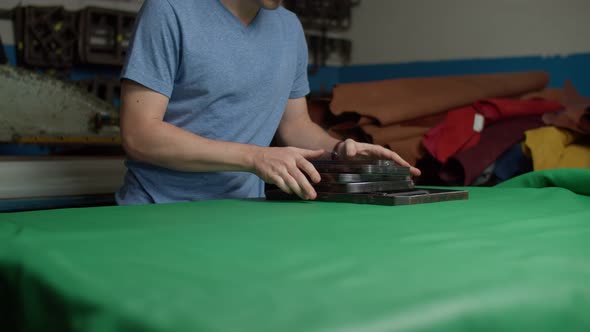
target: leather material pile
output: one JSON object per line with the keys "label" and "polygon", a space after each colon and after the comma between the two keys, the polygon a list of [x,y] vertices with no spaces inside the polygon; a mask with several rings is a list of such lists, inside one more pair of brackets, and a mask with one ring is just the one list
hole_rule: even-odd
{"label": "leather material pile", "polygon": [[[515,144],[521,144],[525,137],[524,132],[548,125],[559,125],[581,132],[590,130],[588,110],[588,100],[576,95],[572,85],[563,89],[546,89],[550,75],[541,71],[421,78],[406,78],[369,82],[340,84],[334,87],[332,98],[310,102],[310,112],[313,120],[328,130],[336,138],[351,138],[385,146],[395,151],[411,164],[424,167],[425,160],[427,171],[422,180],[428,179],[430,165],[437,181],[426,180],[417,183],[434,184],[469,185],[476,182],[476,178]],[[568,100],[565,92],[573,89]]]}

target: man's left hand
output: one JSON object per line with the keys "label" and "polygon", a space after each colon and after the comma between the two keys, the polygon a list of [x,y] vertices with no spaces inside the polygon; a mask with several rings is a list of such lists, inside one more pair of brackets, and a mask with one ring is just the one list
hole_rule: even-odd
{"label": "man's left hand", "polygon": [[347,139],[339,145],[337,151],[339,159],[373,159],[392,160],[404,167],[410,167],[410,171],[412,175],[417,176],[421,174],[420,170],[412,166],[397,154],[393,151],[378,145],[357,142],[351,139]]}

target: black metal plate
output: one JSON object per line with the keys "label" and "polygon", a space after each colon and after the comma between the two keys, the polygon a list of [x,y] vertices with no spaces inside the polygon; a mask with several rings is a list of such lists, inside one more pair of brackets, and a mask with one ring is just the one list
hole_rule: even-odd
{"label": "black metal plate", "polygon": [[403,176],[410,176],[410,169],[407,167],[401,167],[394,162],[389,160],[347,160],[343,161],[321,160],[313,160],[312,163],[318,172],[323,173],[348,173],[371,174],[379,174]]}
{"label": "black metal plate", "polygon": [[[334,193],[318,192],[317,201],[336,202],[396,206],[397,205],[409,205],[429,203],[457,200],[468,200],[468,192],[465,190],[453,190],[424,188],[408,191],[362,193]],[[282,201],[287,200],[301,200],[295,195],[287,194],[279,190],[267,190],[265,199]]]}
{"label": "black metal plate", "polygon": [[411,180],[410,176],[399,175],[377,174],[369,174],[347,173],[320,173],[322,183],[326,182],[335,183],[367,182],[374,181],[402,181]]}
{"label": "black metal plate", "polygon": [[317,192],[344,193],[364,193],[379,192],[414,189],[414,182],[410,180],[404,180],[402,181],[386,181],[364,182],[338,183],[325,183],[321,182],[313,186]]}

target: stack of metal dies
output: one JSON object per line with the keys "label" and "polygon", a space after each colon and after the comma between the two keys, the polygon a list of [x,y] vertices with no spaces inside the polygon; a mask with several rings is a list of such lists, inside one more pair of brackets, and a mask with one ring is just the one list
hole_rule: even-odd
{"label": "stack of metal dies", "polygon": [[[468,192],[464,190],[458,190],[427,188],[416,188],[411,176],[409,167],[403,167],[390,160],[314,160],[312,163],[321,176],[321,181],[313,186],[317,193],[317,200],[322,201],[385,205],[406,205],[456,200],[463,200],[468,199]],[[266,193],[267,200],[300,200],[296,195],[288,194],[273,186],[267,186]]]}

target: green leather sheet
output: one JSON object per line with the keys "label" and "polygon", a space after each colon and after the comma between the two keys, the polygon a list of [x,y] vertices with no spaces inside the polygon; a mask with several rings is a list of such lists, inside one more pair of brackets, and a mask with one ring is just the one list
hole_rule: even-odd
{"label": "green leather sheet", "polygon": [[24,330],[55,331],[488,331],[590,331],[590,195],[590,170],[560,170],[528,174],[496,188],[469,188],[470,200],[395,207],[313,202],[278,202],[227,200],[153,206],[70,209],[0,215],[0,331]]}

